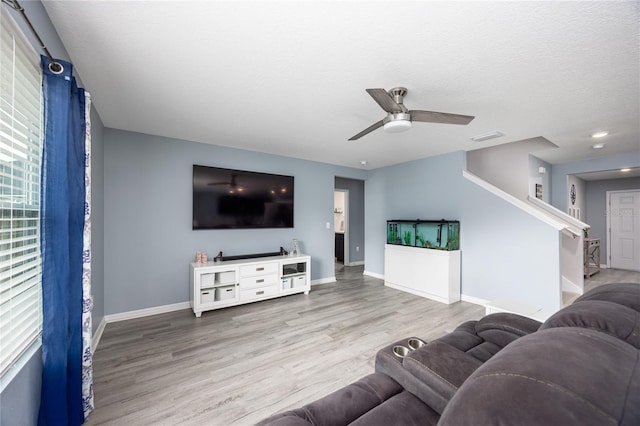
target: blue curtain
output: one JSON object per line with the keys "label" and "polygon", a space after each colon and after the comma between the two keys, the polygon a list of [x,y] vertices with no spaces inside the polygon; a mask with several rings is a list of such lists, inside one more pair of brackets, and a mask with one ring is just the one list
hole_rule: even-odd
{"label": "blue curtain", "polygon": [[77,87],[71,64],[59,60],[64,68],[62,74],[55,74],[49,70],[49,60],[42,56],[44,107],[44,143],[41,188],[41,228],[43,315],[42,348],[43,366],[41,401],[39,416],[39,425],[81,425],[84,421],[82,386],[82,361],[83,353],[82,330],[83,295],[82,281],[83,255],[83,236],[85,205],[85,94],[83,89]]}

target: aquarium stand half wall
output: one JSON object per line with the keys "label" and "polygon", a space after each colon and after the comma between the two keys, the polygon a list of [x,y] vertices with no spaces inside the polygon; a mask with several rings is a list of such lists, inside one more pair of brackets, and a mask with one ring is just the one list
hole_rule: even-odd
{"label": "aquarium stand half wall", "polygon": [[389,244],[385,244],[385,286],[404,291],[440,302],[450,304],[460,300],[460,263],[461,255],[460,250],[440,250]]}

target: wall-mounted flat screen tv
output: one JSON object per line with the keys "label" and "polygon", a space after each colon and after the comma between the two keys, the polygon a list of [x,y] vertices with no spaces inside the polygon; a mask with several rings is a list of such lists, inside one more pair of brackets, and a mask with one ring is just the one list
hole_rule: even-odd
{"label": "wall-mounted flat screen tv", "polygon": [[204,229],[279,228],[292,228],[294,223],[294,176],[289,176],[194,165],[193,170],[193,219],[192,226],[193,230]]}

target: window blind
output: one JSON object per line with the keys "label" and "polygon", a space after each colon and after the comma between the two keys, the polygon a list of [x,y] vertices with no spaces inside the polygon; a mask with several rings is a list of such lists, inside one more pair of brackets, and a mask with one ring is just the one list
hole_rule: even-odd
{"label": "window blind", "polygon": [[4,374],[40,335],[42,327],[42,309],[40,235],[40,178],[42,147],[42,97],[39,58],[5,8],[0,7],[0,349],[0,376]]}

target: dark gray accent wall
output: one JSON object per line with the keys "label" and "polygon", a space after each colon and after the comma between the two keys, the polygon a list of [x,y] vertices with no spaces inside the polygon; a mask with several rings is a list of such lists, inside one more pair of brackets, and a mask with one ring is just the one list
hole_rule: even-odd
{"label": "dark gray accent wall", "polygon": [[606,259],[607,251],[607,217],[608,207],[606,201],[606,191],[640,190],[640,177],[634,177],[635,178],[616,179],[593,181],[586,181],[586,222],[591,225],[590,238],[600,238],[601,242],[601,264],[608,264]]}
{"label": "dark gray accent wall", "polygon": [[[334,276],[334,234],[333,225],[334,179],[335,175],[364,180],[366,171],[285,157],[106,128],[104,141],[105,207],[105,315],[113,314],[185,302],[189,300],[189,263],[193,261],[196,252],[201,251],[212,257],[222,250],[227,256],[277,251],[280,246],[288,248],[293,237],[299,240],[302,252],[311,256],[311,280],[327,279]],[[207,230],[192,230],[192,168],[193,164],[295,176],[294,228],[286,229]]]}
{"label": "dark gray accent wall", "polygon": [[365,238],[364,227],[364,188],[365,182],[360,180],[337,177],[335,179],[335,189],[343,189],[349,191],[349,197],[348,204],[349,208],[348,212],[349,216],[348,220],[349,226],[348,232],[349,242],[349,259],[350,263],[359,262],[364,262],[364,252],[365,248],[364,243]]}

